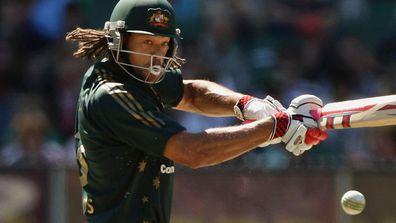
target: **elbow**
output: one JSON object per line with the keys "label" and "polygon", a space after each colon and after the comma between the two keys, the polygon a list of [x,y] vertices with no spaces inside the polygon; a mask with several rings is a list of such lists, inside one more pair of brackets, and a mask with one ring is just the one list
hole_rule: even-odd
{"label": "elbow", "polygon": [[167,157],[177,163],[185,166],[192,169],[197,169],[208,166],[210,165],[209,156],[195,147],[190,145],[189,146],[185,146],[182,150],[178,150],[178,152],[172,154],[168,153]]}
{"label": "elbow", "polygon": [[187,164],[187,168],[188,167],[195,170],[196,169],[202,168],[204,167],[211,166],[211,164],[205,160],[201,159],[196,159],[192,161]]}
{"label": "elbow", "polygon": [[182,132],[170,138],[167,144],[165,149],[164,156],[173,161],[179,164],[183,165],[192,169],[196,169],[216,164],[216,159],[214,159],[215,156],[209,152],[211,150],[205,149],[207,146],[198,134],[191,134],[184,132]]}
{"label": "elbow", "polygon": [[[192,152],[189,149],[186,149],[186,150],[185,156],[180,159],[179,161],[175,160],[177,162],[189,168],[193,169],[197,169],[208,166],[210,165],[206,155],[201,153],[202,152],[196,151],[196,150]],[[186,151],[190,151],[191,152],[188,152]]]}
{"label": "elbow", "polygon": [[203,167],[201,165],[194,163],[186,163],[185,166],[191,169],[195,169],[194,170],[201,168],[199,167]]}

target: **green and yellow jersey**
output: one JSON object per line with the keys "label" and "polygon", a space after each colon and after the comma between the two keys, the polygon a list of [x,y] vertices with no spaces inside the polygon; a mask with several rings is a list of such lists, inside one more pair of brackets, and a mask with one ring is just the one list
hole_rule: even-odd
{"label": "green and yellow jersey", "polygon": [[77,142],[77,157],[80,170],[80,178],[83,189],[83,209],[89,223],[116,223],[120,222],[137,223],[158,223],[169,222],[171,205],[173,183],[174,163],[163,156],[165,145],[168,139],[174,134],[185,129],[185,128],[163,112],[163,108],[177,106],[183,95],[183,84],[180,70],[175,70],[166,74],[163,81],[154,85],[145,84],[135,80],[123,71],[112,61],[98,62],[90,68],[84,76],[81,89],[77,114],[76,134]]}

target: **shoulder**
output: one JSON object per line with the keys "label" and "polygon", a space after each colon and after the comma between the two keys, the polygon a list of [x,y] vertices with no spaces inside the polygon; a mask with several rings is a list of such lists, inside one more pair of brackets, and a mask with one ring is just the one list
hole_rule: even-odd
{"label": "shoulder", "polygon": [[103,60],[93,64],[91,67],[89,67],[85,75],[86,76],[96,76],[100,74],[103,75],[109,75],[113,73],[115,68],[114,68],[115,66],[113,62],[108,60]]}
{"label": "shoulder", "polygon": [[82,85],[82,90],[89,89],[87,88],[92,88],[92,86],[96,84],[98,77],[99,74],[104,73],[108,73],[108,70],[103,62],[97,62],[89,67],[85,73],[83,78]]}
{"label": "shoulder", "polygon": [[119,104],[119,103],[124,96],[125,98],[128,93],[125,89],[124,84],[117,82],[113,82],[108,80],[104,80],[103,83],[100,83],[92,96],[90,103],[92,103],[94,109],[95,108],[100,108],[100,110],[110,110],[116,108],[115,105]]}
{"label": "shoulder", "polygon": [[79,105],[83,112],[88,115],[92,115],[97,112],[100,112],[100,110],[114,109],[115,101],[115,95],[122,91],[124,87],[123,83],[115,80],[114,76],[106,63],[107,62],[99,62],[92,65],[87,71],[84,77],[80,93],[79,100]]}
{"label": "shoulder", "polygon": [[168,107],[172,107],[177,106],[177,105],[181,100],[183,96],[184,92],[182,73],[183,72],[179,69],[172,69],[172,70],[166,73],[164,79],[159,83],[155,86],[158,92],[161,96],[161,98],[164,104]]}
{"label": "shoulder", "polygon": [[109,103],[113,103],[117,95],[127,93],[126,88],[126,83],[125,83],[117,78],[116,77],[112,69],[113,64],[108,61],[103,61],[95,64],[92,68],[93,78],[94,78],[94,82],[91,87],[90,92],[91,90],[91,97],[92,103],[97,103],[105,105]]}

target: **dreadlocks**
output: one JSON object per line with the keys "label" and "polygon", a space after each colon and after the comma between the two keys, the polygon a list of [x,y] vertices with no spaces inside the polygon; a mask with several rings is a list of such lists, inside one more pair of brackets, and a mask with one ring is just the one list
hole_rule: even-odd
{"label": "dreadlocks", "polygon": [[79,27],[74,30],[66,34],[66,41],[78,41],[78,49],[72,55],[77,58],[95,60],[101,58],[107,57],[109,55],[110,51],[108,47],[105,31],[100,30],[88,29],[83,29]]}
{"label": "dreadlocks", "polygon": [[[68,33],[65,37],[66,41],[78,41],[78,49],[72,55],[77,58],[95,60],[107,57],[110,55],[110,49],[108,48],[108,44],[106,34],[106,32],[102,30],[88,29],[83,29],[79,27],[74,30]],[[175,68],[179,68],[186,63],[185,59],[175,56],[174,55],[174,60],[171,61],[171,67]]]}

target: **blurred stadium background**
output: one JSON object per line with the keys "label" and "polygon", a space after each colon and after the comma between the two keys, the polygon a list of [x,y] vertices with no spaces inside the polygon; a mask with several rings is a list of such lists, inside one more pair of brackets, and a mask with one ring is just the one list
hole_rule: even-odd
{"label": "blurred stadium background", "polygon": [[[236,90],[262,97],[270,94],[287,106],[291,99],[303,93],[316,94],[326,102],[396,93],[396,0],[172,0],[184,38],[179,53],[189,61],[182,70],[186,78],[203,78],[216,81]],[[81,77],[89,65],[89,61],[82,62],[72,58],[73,46],[64,42],[64,34],[77,26],[101,29],[117,0],[0,0],[0,223],[82,223],[80,188],[73,144],[74,111]],[[396,202],[394,188],[396,184],[396,127],[331,131],[329,140],[300,157],[293,157],[278,146],[257,150],[218,166],[193,171],[179,166],[176,171],[172,222],[179,223],[396,223]],[[234,118],[214,119],[172,111],[171,113],[191,131],[198,131],[205,128],[239,123]],[[349,188],[358,190],[366,195],[367,207],[361,215],[350,217],[342,212],[338,201]]]}

